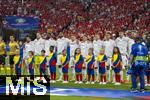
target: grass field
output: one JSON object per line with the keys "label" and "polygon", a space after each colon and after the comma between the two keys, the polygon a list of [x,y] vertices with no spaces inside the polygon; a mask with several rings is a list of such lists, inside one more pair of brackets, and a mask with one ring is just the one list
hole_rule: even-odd
{"label": "grass field", "polygon": [[[55,87],[71,88],[91,88],[104,89],[108,89],[123,90],[130,90],[131,84],[129,83],[122,83],[121,85],[117,86],[112,83],[109,83],[105,85],[100,85],[97,83],[93,84],[95,85],[91,84],[74,84],[74,82],[71,82],[67,84],[63,84],[63,83],[58,82],[56,83],[51,83],[50,86]],[[150,87],[147,86],[146,89],[148,91],[150,91]]]}
{"label": "grass field", "polygon": [[[130,90],[131,86],[131,83],[123,83],[119,86],[114,85],[113,83],[109,83],[105,85],[100,85],[97,83],[93,84],[95,85],[91,84],[74,84],[74,81],[69,82],[68,84],[64,84],[61,82],[51,83],[50,85],[51,87],[66,88],[89,88],[104,89],[119,90]],[[134,100],[136,99],[126,98],[120,98],[122,99],[118,98],[106,98],[90,97],[83,97],[79,96],[81,97],[75,96],[62,96],[50,95],[50,100]],[[149,91],[150,91],[150,87],[146,87],[146,90]],[[69,74],[71,77],[71,72],[69,69]],[[126,74],[124,71],[124,80],[125,78],[125,74]],[[57,74],[58,75],[58,71]],[[58,80],[58,76],[57,77]],[[70,77],[69,79],[71,79]]]}
{"label": "grass field", "polygon": [[[109,83],[105,85],[99,85],[99,83],[95,83],[94,85],[92,84],[81,84],[83,85],[79,84],[74,84],[74,81],[69,82],[68,84],[64,84],[61,82],[51,83],[50,86],[55,87],[71,88],[96,88],[101,89],[99,88],[108,89],[125,90],[130,90],[131,86],[131,83],[123,83],[119,86],[114,85],[113,83]],[[69,77],[70,75],[69,79],[71,79],[71,72],[69,69]],[[150,87],[146,87],[147,90],[150,91]],[[124,80],[126,76],[125,70],[124,73]],[[58,71],[57,73],[57,80],[58,78]]]}
{"label": "grass field", "polygon": [[[50,100],[129,100],[128,98],[119,98],[119,99],[118,98],[78,97],[78,96],[68,96],[66,97],[66,96],[50,96]],[[131,100],[131,99],[130,100]]]}

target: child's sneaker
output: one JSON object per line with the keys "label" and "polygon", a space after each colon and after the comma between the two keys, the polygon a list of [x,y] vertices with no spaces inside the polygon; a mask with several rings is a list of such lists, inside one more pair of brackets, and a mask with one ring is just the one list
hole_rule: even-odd
{"label": "child's sneaker", "polygon": [[101,83],[104,85],[107,83],[105,82]]}
{"label": "child's sneaker", "polygon": [[145,86],[150,86],[150,84],[145,84]]}
{"label": "child's sneaker", "polygon": [[80,81],[79,84],[82,84],[84,82]]}
{"label": "child's sneaker", "polygon": [[113,85],[121,85],[121,83],[117,82]]}
{"label": "child's sneaker", "polygon": [[90,84],[89,80],[88,82],[87,80],[86,84]]}
{"label": "child's sneaker", "polygon": [[95,84],[95,82],[91,82],[91,84]]}
{"label": "child's sneaker", "polygon": [[53,79],[53,83],[56,83],[55,79],[54,81]]}
{"label": "child's sneaker", "polygon": [[76,81],[75,84],[78,84],[80,82]]}
{"label": "child's sneaker", "polygon": [[64,84],[65,82],[65,84],[69,82],[67,81],[63,81]]}
{"label": "child's sneaker", "polygon": [[99,82],[99,84],[102,84],[102,82]]}

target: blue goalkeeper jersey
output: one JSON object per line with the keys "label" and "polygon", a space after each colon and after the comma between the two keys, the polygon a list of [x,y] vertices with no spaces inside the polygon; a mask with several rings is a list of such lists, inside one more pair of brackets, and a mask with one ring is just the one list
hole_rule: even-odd
{"label": "blue goalkeeper jersey", "polygon": [[138,66],[142,67],[146,67],[147,65],[147,63],[145,63],[149,60],[147,58],[148,54],[148,50],[146,46],[141,43],[136,43],[134,44],[133,44],[132,48],[131,55],[133,55],[134,59],[134,64],[136,67],[140,67]]}
{"label": "blue goalkeeper jersey", "polygon": [[148,54],[148,50],[146,46],[141,43],[136,43],[132,45],[132,49],[131,53],[134,57],[139,56],[147,56]]}

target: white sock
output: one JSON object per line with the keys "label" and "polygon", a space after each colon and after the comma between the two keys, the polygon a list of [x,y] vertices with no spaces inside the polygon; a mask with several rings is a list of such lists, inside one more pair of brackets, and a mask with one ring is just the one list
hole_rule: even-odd
{"label": "white sock", "polygon": [[99,73],[100,72],[96,71],[96,81],[100,80],[99,79]]}
{"label": "white sock", "polygon": [[63,75],[62,70],[62,68],[59,68],[59,79],[62,79]]}
{"label": "white sock", "polygon": [[76,69],[72,68],[72,79],[75,79],[75,70]]}

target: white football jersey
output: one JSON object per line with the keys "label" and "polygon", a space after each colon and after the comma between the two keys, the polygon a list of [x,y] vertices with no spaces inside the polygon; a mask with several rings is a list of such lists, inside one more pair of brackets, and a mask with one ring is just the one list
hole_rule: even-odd
{"label": "white football jersey", "polygon": [[60,54],[61,54],[63,50],[67,48],[68,42],[69,41],[65,38],[64,37],[57,39],[57,53]]}
{"label": "white football jersey", "polygon": [[46,55],[50,54],[49,53],[49,49],[51,45],[52,46],[56,47],[57,43],[54,39],[50,38],[49,40],[45,40],[45,47]]}
{"label": "white football jersey", "polygon": [[82,57],[86,57],[88,55],[87,42],[87,41],[83,42],[80,42],[80,44],[81,54],[84,56]]}
{"label": "white football jersey", "polygon": [[45,50],[45,40],[41,38],[37,40],[36,38],[34,41],[34,45],[35,49],[34,47],[35,55],[40,55],[41,54],[41,50]]}
{"label": "white football jersey", "polygon": [[127,54],[128,42],[128,38],[127,37],[123,37],[121,38],[119,37],[115,40],[116,44],[116,45],[119,49],[121,54],[126,55]]}
{"label": "white football jersey", "polygon": [[99,53],[99,52],[103,45],[103,41],[99,40],[94,40],[93,42],[94,54],[96,57]]}
{"label": "white football jersey", "polygon": [[93,48],[93,43],[89,41],[87,43],[87,50],[89,50],[89,48]]}
{"label": "white football jersey", "polygon": [[31,41],[27,43],[26,41],[24,51],[24,57],[26,57],[27,59],[29,51],[33,51],[34,53],[34,42],[32,41]]}
{"label": "white football jersey", "polygon": [[34,42],[32,41],[31,41],[27,43],[26,41],[25,46],[25,52],[33,51],[34,53]]}
{"label": "white football jersey", "polygon": [[74,56],[75,50],[80,47],[79,46],[77,43],[77,41],[70,41],[69,46],[70,44],[70,56]]}
{"label": "white football jersey", "polygon": [[103,45],[105,49],[105,53],[107,57],[112,57],[113,53],[113,50],[116,45],[114,40],[110,39],[109,40],[105,40],[103,44]]}

